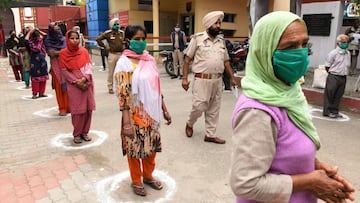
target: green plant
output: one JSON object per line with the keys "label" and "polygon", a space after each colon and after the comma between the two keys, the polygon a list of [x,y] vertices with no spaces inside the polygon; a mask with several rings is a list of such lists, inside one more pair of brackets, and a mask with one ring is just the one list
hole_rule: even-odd
{"label": "green plant", "polygon": [[[1,0],[0,3],[0,12],[1,10],[3,14],[5,12],[5,8],[6,9],[10,7],[10,4],[11,0]],[[0,21],[1,23],[4,19],[4,16],[0,16]]]}

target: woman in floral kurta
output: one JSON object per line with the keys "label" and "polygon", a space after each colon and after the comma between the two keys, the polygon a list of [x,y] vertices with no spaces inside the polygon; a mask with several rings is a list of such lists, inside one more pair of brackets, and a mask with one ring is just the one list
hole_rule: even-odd
{"label": "woman in floral kurta", "polygon": [[[119,106],[122,113],[122,126],[121,133],[123,153],[127,155],[133,190],[135,194],[145,196],[146,192],[141,181],[141,176],[143,176],[143,183],[150,185],[154,189],[159,190],[163,187],[161,182],[152,178],[152,173],[155,168],[155,160],[156,152],[161,152],[161,145],[159,129],[160,125],[161,113],[167,121],[167,125],[171,123],[171,118],[164,103],[160,90],[160,82],[158,70],[154,59],[148,52],[144,50],[146,46],[146,31],[141,25],[131,25],[126,28],[125,37],[128,43],[128,49],[125,50],[117,63],[114,74],[116,83],[115,86],[119,100]],[[141,161],[142,167],[140,166]]]}

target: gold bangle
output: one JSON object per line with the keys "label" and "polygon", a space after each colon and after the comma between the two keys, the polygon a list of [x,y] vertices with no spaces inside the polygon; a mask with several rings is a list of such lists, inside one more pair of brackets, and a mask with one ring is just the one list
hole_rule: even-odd
{"label": "gold bangle", "polygon": [[129,126],[125,127],[127,126],[123,126],[123,129],[126,130],[132,129],[132,126],[130,124]]}

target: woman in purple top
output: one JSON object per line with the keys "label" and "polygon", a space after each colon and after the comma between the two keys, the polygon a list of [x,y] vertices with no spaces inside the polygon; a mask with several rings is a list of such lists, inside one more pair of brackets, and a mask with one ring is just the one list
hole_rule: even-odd
{"label": "woman in purple top", "polygon": [[318,198],[330,203],[345,203],[346,199],[355,200],[352,194],[354,190],[351,184],[337,173],[337,169],[330,166],[316,159],[316,152],[320,147],[320,141],[308,110],[308,106],[300,86],[297,81],[307,70],[309,61],[307,44],[309,39],[305,23],[296,14],[281,11],[268,14],[259,20],[256,25],[251,39],[250,48],[246,64],[246,73],[241,82],[243,94],[239,99],[234,110],[232,120],[235,147],[232,158],[230,181],[231,188],[237,197],[237,203],[316,203]]}

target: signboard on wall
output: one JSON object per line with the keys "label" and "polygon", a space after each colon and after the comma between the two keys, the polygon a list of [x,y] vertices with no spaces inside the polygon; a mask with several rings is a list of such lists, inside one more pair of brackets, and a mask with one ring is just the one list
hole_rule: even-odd
{"label": "signboard on wall", "polygon": [[360,0],[345,0],[344,3],[344,18],[356,18],[360,17]]}
{"label": "signboard on wall", "polygon": [[141,10],[152,10],[152,0],[138,0],[138,9]]}
{"label": "signboard on wall", "polygon": [[331,13],[327,13],[329,14],[309,14],[303,15],[303,19],[307,25],[308,33],[311,36],[329,36],[330,34],[331,22],[332,18],[333,18]]}
{"label": "signboard on wall", "polygon": [[127,27],[129,24],[129,18],[128,11],[121,11],[123,12],[118,12],[110,14],[109,15],[109,19],[118,18],[120,22],[120,26],[123,27]]}
{"label": "signboard on wall", "polygon": [[128,11],[122,11],[124,12],[119,12],[119,19],[121,27],[124,27],[122,26],[127,27],[129,24],[129,18]]}

